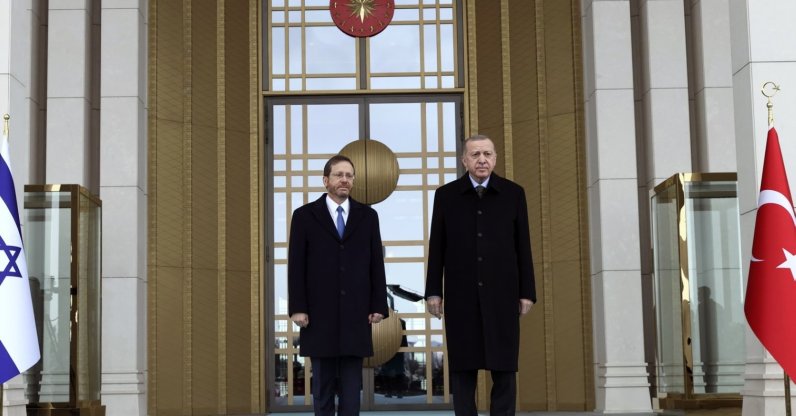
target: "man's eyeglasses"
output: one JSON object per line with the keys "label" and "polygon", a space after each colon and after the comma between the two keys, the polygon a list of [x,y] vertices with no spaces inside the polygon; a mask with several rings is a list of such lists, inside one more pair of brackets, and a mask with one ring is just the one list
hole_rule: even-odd
{"label": "man's eyeglasses", "polygon": [[355,176],[354,175],[350,173],[337,172],[335,173],[330,174],[330,176],[338,180],[340,180],[344,178],[348,180],[353,180]]}

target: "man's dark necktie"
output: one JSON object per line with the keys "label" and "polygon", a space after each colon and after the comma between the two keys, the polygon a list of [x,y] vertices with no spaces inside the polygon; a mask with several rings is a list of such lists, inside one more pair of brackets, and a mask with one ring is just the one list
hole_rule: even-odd
{"label": "man's dark necktie", "polygon": [[479,199],[483,198],[486,188],[482,185],[477,185],[475,188],[475,190],[479,198]]}
{"label": "man's dark necktie", "polygon": [[338,206],[337,211],[338,214],[337,219],[336,226],[337,224],[337,231],[340,237],[341,238],[342,238],[344,233],[345,227],[345,225],[343,217],[343,208],[340,206]]}

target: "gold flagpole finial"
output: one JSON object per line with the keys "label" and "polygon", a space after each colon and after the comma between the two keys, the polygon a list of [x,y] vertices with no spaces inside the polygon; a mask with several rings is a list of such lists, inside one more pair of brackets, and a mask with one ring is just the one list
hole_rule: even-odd
{"label": "gold flagpole finial", "polygon": [[9,123],[10,115],[6,112],[3,116],[3,135],[7,137],[8,137],[9,133]]}
{"label": "gold flagpole finial", "polygon": [[774,117],[773,116],[773,106],[772,97],[780,90],[780,86],[771,81],[764,83],[761,89],[761,93],[767,98],[768,122],[769,127],[773,126]]}

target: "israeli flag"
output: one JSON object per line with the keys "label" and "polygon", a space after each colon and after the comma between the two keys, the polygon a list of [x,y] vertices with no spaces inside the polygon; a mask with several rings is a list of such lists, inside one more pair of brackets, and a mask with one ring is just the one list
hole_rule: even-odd
{"label": "israeli flag", "polygon": [[22,241],[19,215],[13,179],[10,168],[7,137],[2,136],[0,144],[0,153],[2,157],[0,161],[0,204],[0,383],[4,383],[32,366],[40,360],[40,353],[28,277],[28,273]]}

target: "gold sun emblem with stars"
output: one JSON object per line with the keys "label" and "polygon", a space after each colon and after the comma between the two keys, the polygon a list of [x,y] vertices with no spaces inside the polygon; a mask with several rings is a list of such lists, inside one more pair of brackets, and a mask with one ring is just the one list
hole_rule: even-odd
{"label": "gold sun emblem with stars", "polygon": [[348,6],[352,11],[351,15],[359,17],[360,21],[363,22],[367,17],[371,16],[374,8],[374,0],[350,0]]}
{"label": "gold sun emblem with stars", "polygon": [[387,27],[392,19],[395,9],[394,0],[330,0],[330,4],[329,8],[333,22],[340,30],[349,35],[355,37],[366,37],[373,36],[379,33]]}

